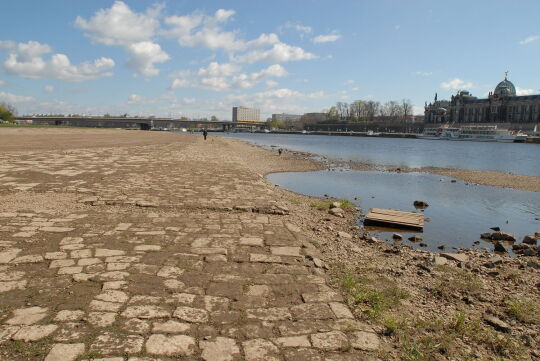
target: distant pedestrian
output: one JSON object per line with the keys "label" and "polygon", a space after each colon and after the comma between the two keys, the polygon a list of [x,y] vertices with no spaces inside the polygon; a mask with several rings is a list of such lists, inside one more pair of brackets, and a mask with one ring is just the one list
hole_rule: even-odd
{"label": "distant pedestrian", "polygon": [[208,133],[206,129],[205,130],[204,128],[203,133],[204,140],[208,139],[207,138]]}
{"label": "distant pedestrian", "polygon": [[278,149],[279,156],[281,156],[283,151],[283,149],[281,148]]}

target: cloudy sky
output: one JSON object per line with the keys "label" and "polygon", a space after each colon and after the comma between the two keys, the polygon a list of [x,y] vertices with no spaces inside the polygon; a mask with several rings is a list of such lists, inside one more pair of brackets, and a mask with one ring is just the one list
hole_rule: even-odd
{"label": "cloudy sky", "polygon": [[338,101],[412,99],[416,113],[424,112],[422,107],[437,91],[440,98],[448,97],[459,89],[467,89],[477,96],[485,96],[502,79],[506,70],[521,94],[538,93],[540,88],[540,0],[456,0],[450,1],[402,0],[271,0],[202,1],[168,0],[155,2],[148,0],[107,1],[103,0],[0,1],[2,20],[0,35],[0,100],[14,105],[21,114],[38,113],[65,113],[146,115],[231,118],[231,107],[238,105],[259,107],[264,119],[272,113],[298,113],[322,111]]}

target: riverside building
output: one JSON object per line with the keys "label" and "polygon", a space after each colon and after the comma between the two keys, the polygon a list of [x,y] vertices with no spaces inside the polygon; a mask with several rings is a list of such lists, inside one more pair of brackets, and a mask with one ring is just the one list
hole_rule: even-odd
{"label": "riverside building", "polygon": [[514,84],[506,78],[508,74],[506,72],[505,79],[498,84],[492,93],[490,91],[487,98],[479,98],[472,96],[469,91],[461,90],[449,100],[438,100],[436,94],[433,102],[425,105],[425,123],[518,123],[532,129],[536,123],[540,122],[540,95],[531,95],[517,96]]}
{"label": "riverside building", "polygon": [[260,122],[260,109],[251,108],[240,106],[238,107],[233,107],[232,110],[232,122],[243,122],[247,121],[250,122]]}

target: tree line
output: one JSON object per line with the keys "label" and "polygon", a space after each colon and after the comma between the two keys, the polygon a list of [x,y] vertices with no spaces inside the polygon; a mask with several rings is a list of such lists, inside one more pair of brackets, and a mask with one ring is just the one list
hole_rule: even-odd
{"label": "tree line", "polygon": [[406,121],[412,115],[413,107],[412,102],[408,99],[404,99],[400,101],[390,100],[383,104],[377,101],[367,100],[357,100],[351,103],[342,102],[338,102],[328,110],[327,115],[328,120],[332,121],[349,122],[359,122],[379,120],[400,121]]}
{"label": "tree line", "polygon": [[11,123],[14,122],[14,117],[16,114],[16,109],[10,104],[2,102],[1,104],[0,102],[0,121]]}

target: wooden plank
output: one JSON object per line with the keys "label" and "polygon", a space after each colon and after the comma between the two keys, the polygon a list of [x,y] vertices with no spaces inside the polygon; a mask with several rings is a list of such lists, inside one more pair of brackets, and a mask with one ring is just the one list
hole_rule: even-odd
{"label": "wooden plank", "polygon": [[410,212],[406,212],[388,209],[373,208],[367,213],[365,220],[365,224],[374,223],[378,223],[388,225],[393,225],[403,227],[412,228],[423,229],[424,225],[424,216],[421,214]]}

